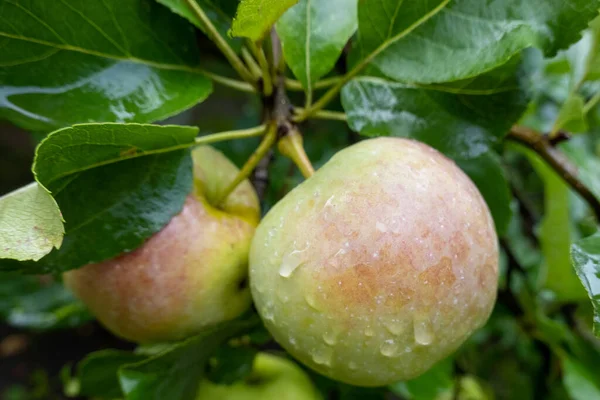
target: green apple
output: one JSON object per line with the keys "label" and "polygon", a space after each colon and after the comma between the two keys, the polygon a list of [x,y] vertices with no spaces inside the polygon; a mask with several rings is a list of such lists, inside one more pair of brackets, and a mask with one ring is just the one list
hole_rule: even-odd
{"label": "green apple", "polygon": [[493,221],[487,206],[474,184],[452,161],[428,146],[415,141],[397,138],[378,138],[363,141],[338,153],[313,176],[297,187],[270,210],[257,229],[250,252],[250,285],[256,306],[267,328],[284,348],[304,364],[333,379],[360,386],[378,386],[414,378],[451,353],[476,329],[486,323],[495,302],[498,276],[498,243]]}
{"label": "green apple", "polygon": [[194,190],[187,198],[182,210],[160,231],[147,240],[140,248],[111,260],[85,266],[64,274],[64,282],[89,308],[94,315],[113,333],[126,339],[143,343],[176,340],[192,335],[208,325],[235,318],[249,308],[252,299],[246,284],[249,248],[260,214],[258,198],[250,182],[244,181],[218,208],[214,204],[222,190],[236,177],[238,170],[222,153],[209,147],[199,147],[192,152],[194,164]]}
{"label": "green apple", "polygon": [[313,385],[307,374],[298,366],[289,360],[266,353],[259,353],[255,358],[252,371],[246,379],[230,385],[219,385],[206,380],[202,382],[196,400],[320,400],[321,396]]}

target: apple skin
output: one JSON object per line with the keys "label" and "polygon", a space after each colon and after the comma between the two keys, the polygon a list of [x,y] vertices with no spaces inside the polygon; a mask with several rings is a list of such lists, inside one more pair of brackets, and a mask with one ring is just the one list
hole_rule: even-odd
{"label": "apple skin", "polygon": [[240,286],[247,277],[248,253],[253,234],[260,217],[258,197],[248,180],[239,185],[219,209],[211,204],[222,189],[237,176],[238,168],[214,148],[204,146],[193,150],[194,180],[193,191],[186,199],[182,211],[137,250],[100,263],[92,264],[64,273],[64,282],[88,307],[101,323],[116,335],[135,342],[146,343],[178,340],[194,334],[208,325],[235,318],[249,308],[251,301],[249,288]]}
{"label": "apple skin", "polygon": [[245,380],[237,382],[232,385],[219,385],[206,380],[202,382],[196,400],[321,400],[322,398],[305,372],[292,361],[266,353],[259,353],[255,358],[252,371]]}
{"label": "apple skin", "polygon": [[401,138],[378,138],[363,141],[339,152],[314,175],[297,187],[273,207],[257,228],[250,252],[250,284],[255,304],[266,326],[279,344],[300,361],[316,371],[333,379],[359,386],[379,386],[416,377],[459,347],[471,333],[486,322],[495,303],[498,277],[498,243],[493,221],[487,206],[474,184],[452,161],[425,144]]}

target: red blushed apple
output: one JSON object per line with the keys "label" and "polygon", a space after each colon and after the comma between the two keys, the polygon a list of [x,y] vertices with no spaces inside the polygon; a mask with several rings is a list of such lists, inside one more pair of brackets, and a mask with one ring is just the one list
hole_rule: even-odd
{"label": "red blushed apple", "polygon": [[256,306],[266,326],[278,342],[297,359],[318,372],[337,380],[360,386],[379,386],[416,377],[459,347],[474,331],[486,322],[495,303],[498,277],[498,246],[494,224],[486,203],[471,180],[450,160],[425,144],[401,138],[379,138],[364,141],[342,150],[310,178],[296,188],[270,210],[257,229],[250,252],[250,284]]}
{"label": "red blushed apple", "polygon": [[214,205],[215,200],[239,170],[221,153],[209,147],[199,147],[192,152],[194,163],[194,190],[187,198],[180,214],[176,215],[166,226],[135,251],[121,255],[113,259],[64,273],[64,282],[89,308],[94,315],[113,333],[129,340],[143,343],[176,340],[192,335],[208,325],[235,318],[249,308],[252,298],[246,285],[249,246],[260,216],[259,205],[256,193],[248,181],[241,183],[219,208]]}

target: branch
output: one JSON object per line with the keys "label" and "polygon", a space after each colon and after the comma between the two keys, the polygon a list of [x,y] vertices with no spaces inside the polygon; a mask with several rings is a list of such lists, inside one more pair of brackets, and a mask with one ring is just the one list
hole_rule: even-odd
{"label": "branch", "polygon": [[257,80],[261,77],[262,73],[261,69],[252,55],[246,47],[241,48],[241,53],[242,57],[248,66],[250,70],[250,72],[254,75]]}
{"label": "branch", "polygon": [[582,182],[578,179],[576,169],[563,154],[554,147],[548,137],[528,128],[514,125],[507,138],[526,146],[534,151],[556,171],[563,180],[587,202],[595,214],[598,221],[600,221],[600,202],[589,188]]}
{"label": "branch", "polygon": [[197,3],[195,0],[186,0],[187,5],[201,22],[205,29],[205,32],[211,41],[213,41],[230,63],[235,70],[243,79],[252,84],[256,84],[252,75],[234,51],[221,35],[212,23],[204,11]]}

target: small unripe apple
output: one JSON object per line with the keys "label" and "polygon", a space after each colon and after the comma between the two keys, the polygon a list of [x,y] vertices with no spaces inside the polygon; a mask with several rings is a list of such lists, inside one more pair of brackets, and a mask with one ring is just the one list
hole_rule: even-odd
{"label": "small unripe apple", "polygon": [[251,305],[250,291],[244,283],[247,278],[248,254],[252,237],[260,216],[258,198],[248,180],[239,185],[218,209],[214,204],[215,200],[236,175],[239,170],[223,154],[209,147],[199,147],[192,152],[194,164],[194,180],[193,191],[186,199],[182,210],[160,231],[148,239],[140,248],[111,260],[85,266],[64,274],[65,283],[89,308],[99,321],[115,334],[129,340],[143,343],[176,340],[192,335],[208,325],[235,318]]}
{"label": "small unripe apple", "polygon": [[297,359],[320,373],[337,380],[360,386],[379,386],[416,377],[455,350],[475,330],[486,322],[495,302],[498,274],[498,247],[494,224],[486,203],[471,180],[451,161],[437,151],[419,142],[397,138],[380,138],[363,141],[338,153],[313,176],[297,187],[273,207],[257,228],[250,252],[250,284],[256,306],[266,326],[278,342]]}
{"label": "small unripe apple", "polygon": [[292,361],[266,353],[259,353],[255,358],[251,373],[245,379],[230,385],[219,385],[206,380],[202,382],[196,398],[198,400],[318,400],[322,398],[305,372]]}

